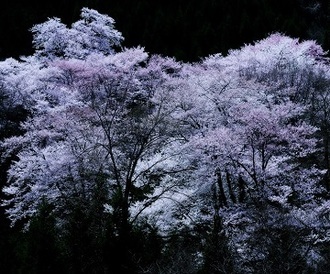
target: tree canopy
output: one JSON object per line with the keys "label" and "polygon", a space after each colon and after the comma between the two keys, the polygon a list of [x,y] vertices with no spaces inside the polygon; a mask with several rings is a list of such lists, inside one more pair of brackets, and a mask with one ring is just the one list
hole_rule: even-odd
{"label": "tree canopy", "polygon": [[79,18],[81,7],[87,7],[95,9],[105,14],[110,14],[117,21],[118,27],[125,37],[124,46],[129,47],[141,45],[149,52],[177,58],[184,61],[196,61],[209,54],[220,53],[226,54],[230,49],[239,47],[245,43],[251,43],[275,32],[280,32],[293,37],[315,40],[325,48],[329,50],[329,19],[330,11],[328,1],[324,0],[313,1],[299,0],[278,1],[268,0],[233,0],[229,1],[225,0],[217,1],[212,0],[198,1],[167,1],[151,2],[147,0],[131,1],[116,0],[108,1],[89,0],[69,1],[30,1],[16,0],[2,2],[0,12],[0,34],[2,38],[0,44],[0,57],[5,58],[32,54],[31,35],[28,30],[34,25],[53,17],[61,18],[65,24],[69,26]]}
{"label": "tree canopy", "polygon": [[317,42],[310,40],[302,41],[280,33],[275,33],[226,54],[216,53],[203,58],[199,62],[187,63],[148,52],[140,46],[126,48],[122,46],[123,36],[115,27],[114,18],[90,8],[83,8],[77,21],[68,26],[56,17],[32,27],[34,53],[19,59],[8,58],[0,63],[1,129],[2,217],[10,220],[11,229],[7,224],[0,228],[9,239],[4,238],[3,247],[11,250],[13,263],[6,263],[7,257],[0,258],[0,265],[12,273],[294,273],[324,273],[330,265],[329,248],[329,198],[330,182],[329,129],[329,60],[326,52]]}

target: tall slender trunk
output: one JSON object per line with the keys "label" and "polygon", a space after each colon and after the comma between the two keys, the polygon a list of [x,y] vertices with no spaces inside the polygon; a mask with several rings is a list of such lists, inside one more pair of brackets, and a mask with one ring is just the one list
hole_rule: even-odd
{"label": "tall slender trunk", "polygon": [[246,194],[245,189],[245,183],[242,177],[240,176],[239,175],[238,181],[239,195],[238,199],[239,203],[243,203],[245,199]]}
{"label": "tall slender trunk", "polygon": [[228,188],[229,196],[232,202],[235,203],[236,203],[236,197],[233,190],[232,185],[232,183],[229,172],[227,170],[226,173],[226,179]]}
{"label": "tall slender trunk", "polygon": [[221,207],[226,206],[228,205],[226,196],[224,191],[223,182],[220,170],[217,170],[216,173],[217,179],[216,183],[217,181],[218,192],[217,197],[218,195],[219,204]]}
{"label": "tall slender trunk", "polygon": [[119,228],[118,243],[118,252],[119,262],[120,266],[119,273],[134,273],[134,267],[131,254],[130,253],[130,238],[131,232],[129,218],[130,214],[129,213],[129,197],[131,190],[131,181],[126,182],[126,187],[122,198],[123,198],[121,206],[121,212]]}
{"label": "tall slender trunk", "polygon": [[324,149],[324,159],[327,172],[326,173],[326,179],[325,177],[326,183],[325,181],[326,188],[329,192],[330,188],[330,167],[329,150],[329,137],[327,133],[326,133],[323,139]]}

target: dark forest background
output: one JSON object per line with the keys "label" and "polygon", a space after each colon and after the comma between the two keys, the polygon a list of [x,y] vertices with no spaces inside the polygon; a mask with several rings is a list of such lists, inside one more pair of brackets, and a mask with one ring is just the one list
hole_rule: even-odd
{"label": "dark forest background", "polygon": [[135,1],[121,0],[77,0],[39,1],[7,0],[1,2],[0,17],[0,58],[15,57],[32,54],[32,36],[28,30],[34,25],[46,21],[48,17],[58,17],[68,25],[77,20],[82,7],[92,8],[109,15],[115,19],[117,29],[122,32],[125,39],[124,46],[128,47],[140,45],[146,48],[146,51],[173,57],[185,61],[194,61],[214,53],[227,53],[229,49],[237,48],[246,43],[265,38],[269,33],[280,32],[289,36],[315,40],[326,49],[330,49],[330,1],[326,0],[313,1],[309,0],[289,0],[285,1],[267,0],[175,0],[160,1],[140,0]]}

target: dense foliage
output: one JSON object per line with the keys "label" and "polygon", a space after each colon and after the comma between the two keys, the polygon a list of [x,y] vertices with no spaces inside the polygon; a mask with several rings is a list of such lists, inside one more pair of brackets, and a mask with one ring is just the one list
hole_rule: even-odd
{"label": "dense foliage", "polygon": [[46,21],[50,17],[55,16],[62,19],[64,23],[70,24],[78,19],[81,8],[86,6],[107,14],[111,14],[116,21],[125,38],[123,45],[127,47],[143,45],[148,52],[160,54],[167,56],[175,56],[178,60],[191,61],[196,61],[207,55],[220,52],[226,54],[230,48],[237,48],[244,44],[258,40],[275,31],[291,36],[315,40],[326,49],[330,49],[330,6],[328,0],[288,0],[284,1],[264,0],[173,0],[161,1],[139,0],[135,1],[119,0],[106,1],[102,0],[46,0],[42,1],[32,0],[2,1],[0,12],[0,58],[15,57],[32,54],[31,39],[31,34],[28,30],[32,25]]}
{"label": "dense foliage", "polygon": [[329,197],[330,184],[329,127],[330,83],[329,62],[323,49],[314,41],[300,41],[278,33],[223,55],[213,54],[196,63],[181,63],[171,58],[147,54],[143,48],[121,48],[122,34],[115,29],[113,19],[92,9],[82,8],[80,19],[69,27],[54,17],[32,28],[35,51],[33,55],[17,60],[10,58],[0,62],[1,129],[2,209],[10,221],[11,229],[5,222],[1,227],[1,250],[8,249],[8,255],[1,258],[0,265],[9,273],[326,273],[330,264]]}

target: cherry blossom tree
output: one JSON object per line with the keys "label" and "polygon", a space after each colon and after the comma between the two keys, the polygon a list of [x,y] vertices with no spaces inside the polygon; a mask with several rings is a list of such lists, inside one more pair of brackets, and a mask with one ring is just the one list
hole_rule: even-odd
{"label": "cherry blossom tree", "polygon": [[[184,259],[190,272],[201,270],[210,273],[269,273],[277,269],[281,273],[298,273],[304,269],[315,271],[327,260],[327,245],[329,241],[329,206],[327,185],[321,180],[329,174],[328,94],[329,78],[328,61],[322,48],[313,41],[300,41],[277,33],[255,43],[230,52],[226,57],[216,53],[195,64],[181,64],[170,58],[147,54],[142,47],[118,50],[123,39],[121,33],[114,29],[114,19],[84,7],[80,19],[69,28],[56,17],[33,27],[35,55],[18,60],[9,59],[0,63],[0,82],[1,110],[23,108],[27,115],[22,119],[20,135],[1,139],[1,159],[12,159],[3,193],[7,198],[2,202],[13,225],[24,224],[26,229],[42,215],[49,215],[61,237],[72,244],[66,251],[73,259],[73,270],[80,272],[106,272],[110,264],[119,265],[122,272],[135,271],[134,265],[140,264],[143,273],[159,271],[159,261],[145,266],[133,251],[134,247],[133,234],[151,228],[166,239],[192,237],[197,241],[188,248],[165,239],[157,252],[172,255],[172,265],[163,268],[173,272]],[[0,129],[9,128],[7,119],[1,119]]]}
{"label": "cherry blossom tree", "polygon": [[[196,217],[201,220],[203,214],[212,224],[213,234],[218,234],[213,243],[220,240],[227,245],[231,254],[222,262],[219,257],[226,258],[218,251],[216,263],[212,268],[217,270],[228,267],[229,260],[235,261],[238,272],[256,271],[257,267],[263,268],[272,261],[281,260],[289,254],[300,263],[282,266],[294,270],[297,266],[312,267],[320,258],[319,251],[311,235],[325,239],[324,229],[328,226],[323,223],[315,234],[315,225],[322,216],[311,213],[325,207],[328,201],[317,198],[325,194],[325,190],[319,182],[325,172],[308,160],[318,153],[317,128],[311,125],[306,117],[309,111],[309,106],[303,105],[303,100],[297,100],[303,81],[291,82],[297,74],[305,75],[301,72],[308,64],[311,70],[319,68],[318,57],[322,55],[321,49],[313,43],[307,42],[300,43],[296,40],[276,34],[253,45],[246,46],[239,50],[233,51],[227,56],[216,55],[206,58],[202,63],[186,67],[191,90],[188,96],[194,96],[193,100],[183,94],[181,98],[183,108],[182,119],[192,127],[192,135],[189,141],[187,154],[198,167],[195,172],[196,184],[200,185],[197,192],[199,196]],[[288,237],[286,241],[292,241],[293,246],[276,246],[282,237]],[[277,257],[271,252],[276,249],[281,250]],[[284,70],[277,69],[279,59]]]}
{"label": "cherry blossom tree", "polygon": [[[9,149],[18,148],[18,159],[11,167],[8,174],[10,185],[3,190],[11,197],[6,204],[12,205],[7,211],[13,223],[33,217],[38,211],[45,199],[53,209],[53,214],[58,217],[58,225],[65,227],[69,216],[78,210],[82,216],[90,216],[96,222],[110,216],[113,220],[113,233],[118,234],[120,245],[124,252],[128,245],[130,226],[139,220],[141,213],[166,195],[175,195],[185,184],[185,179],[182,174],[189,168],[180,151],[180,144],[184,142],[183,133],[177,125],[174,115],[178,104],[171,99],[181,65],[170,59],[155,56],[150,58],[140,47],[111,55],[92,54],[84,60],[75,59],[55,61],[43,70],[40,81],[45,84],[37,91],[31,94],[35,102],[33,116],[24,123],[23,128],[26,133],[22,136],[8,139],[3,145]],[[120,258],[125,263],[127,253]]]}
{"label": "cherry blossom tree", "polygon": [[45,22],[34,26],[31,30],[34,36],[33,40],[34,46],[36,50],[35,55],[39,58],[47,60],[52,60],[57,57],[74,58],[83,59],[91,53],[97,53],[110,54],[114,53],[115,47],[119,47],[123,39],[122,34],[114,28],[114,20],[110,17],[106,15],[103,15],[92,9],[83,8],[81,12],[81,19],[72,24],[71,28],[67,28],[67,26],[61,22],[59,18],[51,18]]}

